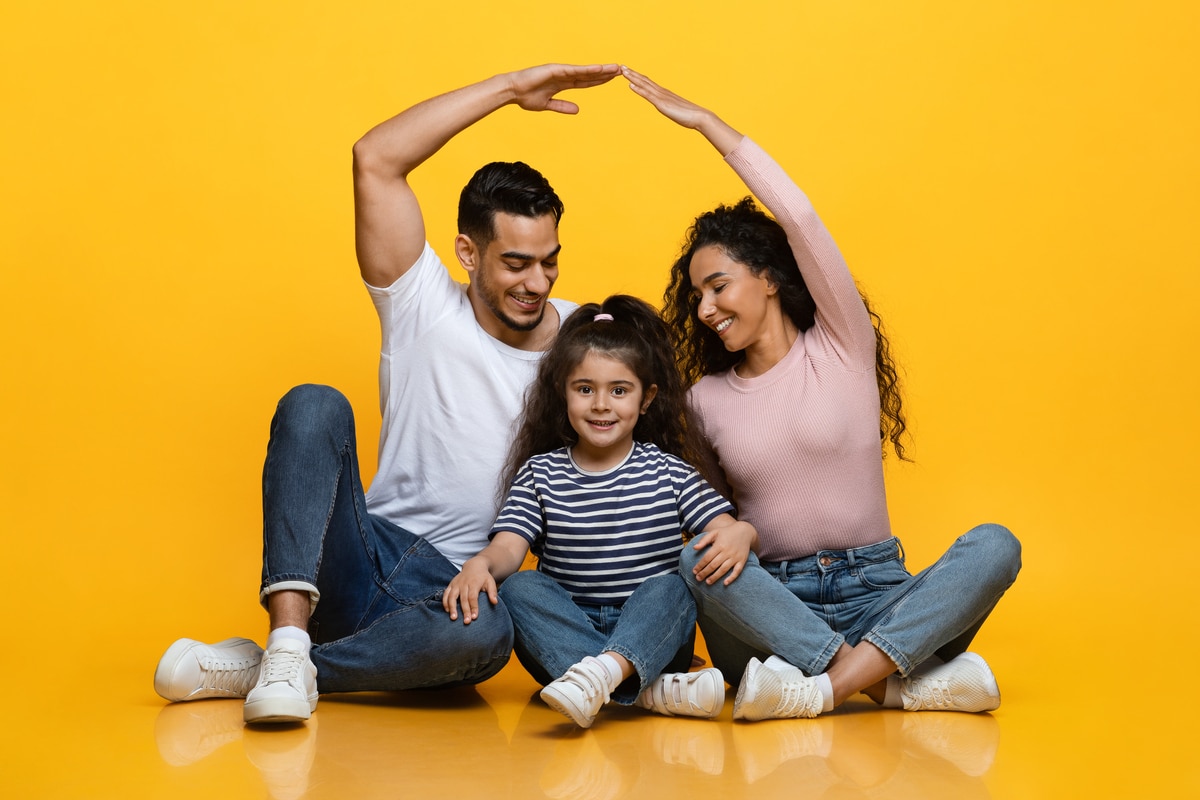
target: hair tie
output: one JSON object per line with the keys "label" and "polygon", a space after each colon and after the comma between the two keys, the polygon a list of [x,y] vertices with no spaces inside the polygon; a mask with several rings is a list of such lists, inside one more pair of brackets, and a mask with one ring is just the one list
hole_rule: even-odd
{"label": "hair tie", "polygon": [[593,322],[598,322],[605,321],[612,322],[613,320],[613,315],[606,313],[599,313],[594,316]]}

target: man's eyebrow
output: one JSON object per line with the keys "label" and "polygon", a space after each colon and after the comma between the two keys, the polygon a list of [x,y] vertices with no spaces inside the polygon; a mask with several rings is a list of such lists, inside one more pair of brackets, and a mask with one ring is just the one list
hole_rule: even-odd
{"label": "man's eyebrow", "polygon": [[[507,251],[500,254],[502,258],[524,261],[536,261],[540,259],[533,254],[516,251]],[[551,259],[558,256],[562,248],[561,243],[541,260]]]}

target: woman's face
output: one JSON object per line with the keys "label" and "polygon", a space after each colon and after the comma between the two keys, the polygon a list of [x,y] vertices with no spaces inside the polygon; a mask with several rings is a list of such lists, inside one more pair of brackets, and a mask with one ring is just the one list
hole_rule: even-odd
{"label": "woman's face", "polygon": [[751,348],[781,321],[782,312],[778,299],[776,286],[764,276],[755,275],[746,265],[732,259],[719,247],[712,245],[700,248],[694,253],[689,266],[689,276],[698,301],[697,315],[700,322],[716,332],[728,351],[735,352]]}

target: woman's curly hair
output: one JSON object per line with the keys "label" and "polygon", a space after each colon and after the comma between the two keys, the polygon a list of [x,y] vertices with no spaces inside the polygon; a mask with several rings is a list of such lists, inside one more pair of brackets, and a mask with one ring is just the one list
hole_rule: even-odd
{"label": "woman's curly hair", "polygon": [[[733,205],[722,205],[699,216],[687,233],[681,254],[673,266],[669,284],[664,294],[663,317],[669,329],[685,384],[690,386],[706,375],[728,371],[743,359],[743,351],[728,352],[717,333],[698,321],[699,298],[692,286],[689,269],[693,255],[704,246],[717,246],[732,260],[743,264],[756,276],[765,278],[777,286],[782,309],[802,333],[814,325],[816,307],[801,274],[785,232],[778,222],[757,207],[752,198],[747,197]],[[876,332],[876,376],[881,405],[880,434],[884,454],[889,443],[899,458],[906,460],[904,440],[907,427],[904,414],[898,371],[882,321],[863,295],[863,300]]]}

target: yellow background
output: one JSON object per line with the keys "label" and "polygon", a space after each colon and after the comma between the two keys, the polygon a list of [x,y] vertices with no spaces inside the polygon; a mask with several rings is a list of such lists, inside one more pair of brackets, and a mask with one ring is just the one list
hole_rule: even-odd
{"label": "yellow background", "polygon": [[[1191,551],[1195,527],[1197,220],[1200,216],[1199,12],[1188,2],[684,2],[599,4],[215,2],[182,5],[129,2],[44,4],[18,0],[0,10],[0,333],[3,343],[3,585],[6,623],[0,678],[12,718],[0,728],[7,763],[35,763],[51,740],[97,770],[121,769],[121,758],[90,748],[124,707],[157,708],[149,679],[157,656],[176,636],[266,635],[258,603],[261,462],[275,400],[296,382],[329,382],[348,394],[357,411],[365,477],[372,473],[377,431],[377,322],[354,265],[349,147],[367,128],[418,100],[504,70],[547,61],[623,61],[718,113],[773,154],[809,194],[889,326],[905,373],[915,464],[887,464],[892,521],[916,568],[934,559],[958,533],[981,521],[1005,522],[1025,543],[1025,569],[977,641],[1000,677],[1010,716],[1025,703],[1055,710],[1037,735],[1005,742],[1007,757],[1039,765],[992,781],[996,796],[1060,796],[1082,779],[1117,791],[1196,791],[1191,680],[1197,652]],[[673,126],[618,82],[569,96],[583,107],[577,118],[504,109],[456,139],[413,176],[435,248],[450,258],[457,190],[484,160],[527,160],[547,174],[567,203],[559,296],[588,301],[622,290],[657,300],[684,229],[696,213],[745,192],[702,137]],[[3,768],[27,791],[38,780]]]}

